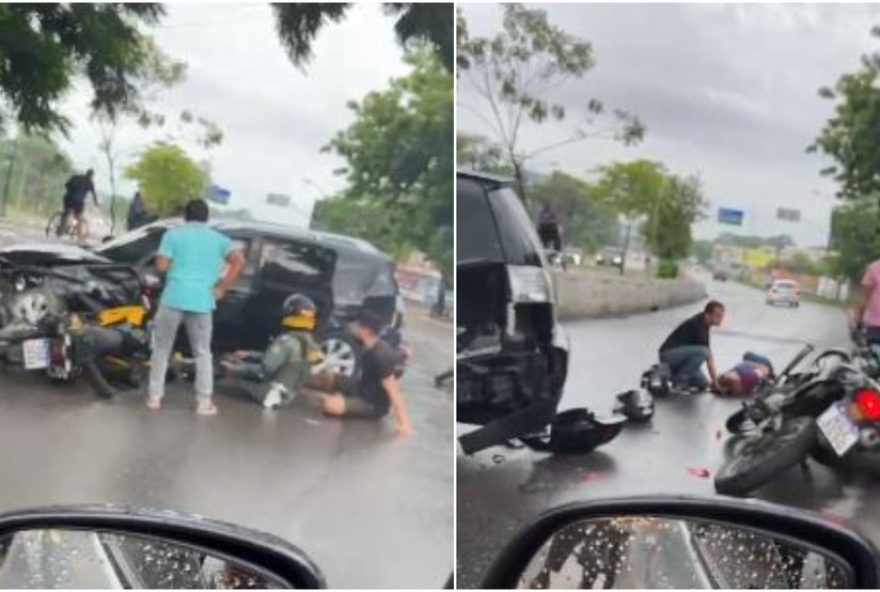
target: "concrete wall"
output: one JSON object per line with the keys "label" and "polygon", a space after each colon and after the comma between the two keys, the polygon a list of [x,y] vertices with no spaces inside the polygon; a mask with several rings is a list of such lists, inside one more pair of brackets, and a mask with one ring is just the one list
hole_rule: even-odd
{"label": "concrete wall", "polygon": [[563,272],[554,270],[553,274],[559,302],[559,319],[564,320],[642,313],[697,302],[707,297],[706,287],[700,282],[689,278],[681,278],[673,280],[650,279],[636,276],[620,276],[606,270],[578,270]]}

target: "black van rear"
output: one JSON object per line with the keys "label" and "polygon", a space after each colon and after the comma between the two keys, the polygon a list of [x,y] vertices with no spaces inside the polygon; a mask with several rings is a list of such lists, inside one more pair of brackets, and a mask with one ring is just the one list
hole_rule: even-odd
{"label": "black van rear", "polygon": [[484,426],[459,438],[464,451],[470,453],[519,437],[541,432],[554,418],[567,373],[568,345],[556,317],[555,291],[532,223],[509,181],[481,174],[458,172],[456,230],[457,385],[456,392],[458,422]]}

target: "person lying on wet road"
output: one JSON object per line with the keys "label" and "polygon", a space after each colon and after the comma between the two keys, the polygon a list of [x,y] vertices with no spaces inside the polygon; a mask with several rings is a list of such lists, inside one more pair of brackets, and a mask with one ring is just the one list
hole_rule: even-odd
{"label": "person lying on wet road", "polygon": [[[710,329],[721,325],[726,310],[723,304],[715,300],[708,302],[702,312],[684,321],[668,336],[659,349],[660,362],[669,366],[674,387],[679,389],[702,391],[710,387],[717,388],[718,384],[714,358],[710,346]],[[709,378],[708,380],[702,370],[704,363],[708,368]]]}
{"label": "person lying on wet road", "polygon": [[321,373],[313,376],[308,386],[329,393],[322,396],[321,406],[324,413],[329,416],[370,418],[379,419],[392,412],[397,422],[398,435],[407,436],[412,434],[412,428],[398,376],[399,360],[398,353],[380,337],[384,326],[382,319],[366,309],[353,325],[352,331],[363,347],[362,358],[362,371],[359,379],[355,381],[343,376],[326,373]]}
{"label": "person lying on wet road", "polygon": [[720,396],[743,397],[752,395],[764,382],[773,377],[773,366],[767,358],[747,351],[742,361],[729,370],[720,375],[718,379],[718,387],[716,391]]}
{"label": "person lying on wet road", "polygon": [[262,406],[269,409],[288,404],[294,400],[302,387],[306,385],[312,375],[312,366],[324,357],[313,336],[317,318],[317,307],[311,299],[301,294],[294,294],[285,300],[282,311],[283,332],[272,341],[264,352],[256,351],[238,351],[227,356],[220,362],[225,377]]}

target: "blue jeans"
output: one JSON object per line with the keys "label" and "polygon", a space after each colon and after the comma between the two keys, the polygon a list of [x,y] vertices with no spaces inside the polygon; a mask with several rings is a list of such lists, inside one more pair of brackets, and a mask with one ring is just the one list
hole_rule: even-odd
{"label": "blue jeans", "polygon": [[186,312],[161,305],[154,318],[155,323],[152,336],[152,351],[149,384],[149,396],[160,400],[164,395],[167,371],[180,324],[185,324],[192,352],[196,362],[196,373],[195,388],[198,401],[208,402],[212,400],[214,372],[211,349],[213,322],[211,313],[202,313]]}
{"label": "blue jeans", "polygon": [[707,362],[709,355],[709,348],[705,346],[689,345],[671,348],[660,353],[660,361],[669,367],[672,375],[673,383],[677,386],[687,387],[708,388],[709,381],[702,371],[703,364]]}

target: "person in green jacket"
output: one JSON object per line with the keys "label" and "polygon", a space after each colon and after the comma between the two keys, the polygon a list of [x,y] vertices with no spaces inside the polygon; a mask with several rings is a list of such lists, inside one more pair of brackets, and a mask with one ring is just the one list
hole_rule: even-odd
{"label": "person in green jacket", "polygon": [[311,299],[301,294],[295,294],[287,298],[283,305],[282,324],[284,331],[273,339],[265,351],[242,351],[231,354],[221,361],[227,379],[262,406],[269,409],[290,403],[295,399],[300,389],[305,386],[311,376],[312,366],[322,359],[322,353],[313,336],[317,318],[317,307]]}

